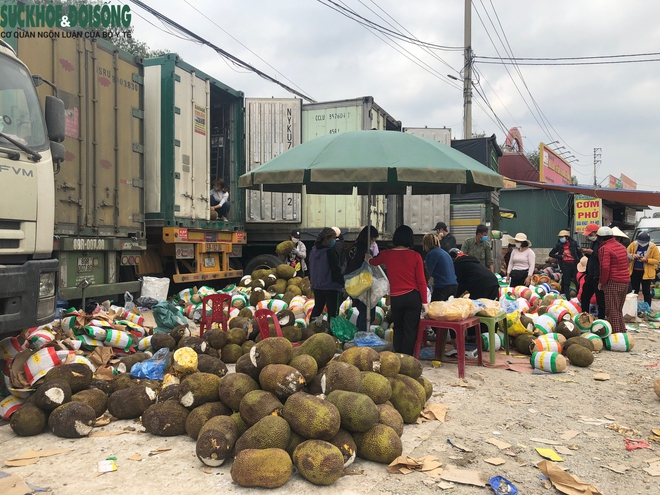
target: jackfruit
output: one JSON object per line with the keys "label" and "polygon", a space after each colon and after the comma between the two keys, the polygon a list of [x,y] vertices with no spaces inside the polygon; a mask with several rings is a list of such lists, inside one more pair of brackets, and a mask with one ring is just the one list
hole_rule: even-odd
{"label": "jackfruit", "polygon": [[161,332],[157,332],[151,337],[150,345],[154,352],[158,351],[162,348],[168,348],[171,352],[176,348],[177,342],[170,334]]}
{"label": "jackfruit", "polygon": [[11,415],[10,420],[10,426],[16,435],[21,436],[33,436],[41,433],[44,429],[48,421],[48,414],[37,406],[36,404],[23,404],[18,410]]}
{"label": "jackfruit", "polygon": [[403,433],[404,426],[404,422],[402,417],[400,413],[390,404],[378,404],[379,414],[379,423],[385,424],[393,429],[400,438]]}
{"label": "jackfruit", "polygon": [[297,392],[289,397],[286,402],[282,411],[282,415],[287,421],[293,430],[302,436],[309,439],[316,439],[329,440],[336,435],[340,427],[341,419],[339,411],[332,403],[304,392]]}
{"label": "jackfruit", "polygon": [[323,319],[317,322],[317,318],[310,318],[308,328],[309,332],[314,334],[319,333],[330,334],[330,325],[328,321]]}
{"label": "jackfruit", "polygon": [[300,287],[301,284],[303,279],[300,277],[293,277],[288,280],[288,284],[289,286],[293,286]]}
{"label": "jackfruit", "polygon": [[251,274],[251,278],[254,279],[260,279],[264,274],[264,273],[268,271],[264,269],[256,269],[258,270],[254,270]]}
{"label": "jackfruit", "polygon": [[240,412],[236,412],[230,415],[231,418],[235,423],[237,427],[238,431],[238,438],[244,434],[247,430],[250,427],[243,420],[240,415]]}
{"label": "jackfruit", "polygon": [[[258,380],[260,369],[253,364],[251,360],[250,353],[243,354],[236,362],[235,367],[236,373],[240,373],[248,375],[256,381]],[[250,352],[253,350],[250,348]]]}
{"label": "jackfruit", "polygon": [[259,288],[253,288],[250,294],[250,298],[249,301],[251,306],[255,306],[256,307],[259,302],[265,299],[265,293],[263,289]]}
{"label": "jackfruit", "polygon": [[250,351],[250,358],[254,366],[260,370],[269,364],[286,364],[291,360],[293,348],[290,341],[283,337],[270,337],[257,343]]}
{"label": "jackfruit", "polygon": [[198,337],[192,336],[188,336],[180,339],[177,346],[180,349],[186,347],[193,349],[197,354],[204,354],[210,346],[206,341]]}
{"label": "jackfruit", "polygon": [[402,454],[402,444],[401,440],[395,431],[390,427],[386,425],[378,423],[364,433],[356,433],[353,435],[357,448],[357,455],[362,458],[376,462],[388,464]]}
{"label": "jackfruit", "polygon": [[178,393],[180,384],[176,383],[178,384],[173,384],[163,388],[158,394],[157,399],[158,402],[162,402],[166,401],[173,400],[178,402]]}
{"label": "jackfruit", "polygon": [[282,364],[271,364],[264,367],[260,373],[259,378],[259,382],[262,389],[273,393],[279,400],[284,400],[291,395],[303,389],[306,384],[305,380],[300,372],[296,369],[290,366]]}
{"label": "jackfruit", "polygon": [[332,361],[320,372],[322,383],[322,393],[327,394],[335,390],[341,390],[357,392],[361,389],[362,377],[359,369],[352,364],[336,361]]}
{"label": "jackfruit", "polygon": [[46,374],[44,378],[44,383],[56,379],[63,379],[68,383],[72,394],[73,394],[86,389],[90,386],[93,374],[91,369],[86,364],[78,363],[72,363],[70,364],[63,364],[50,369]]}
{"label": "jackfruit", "polygon": [[220,401],[233,411],[238,411],[240,406],[241,401],[247,393],[259,389],[259,384],[249,376],[243,373],[238,372],[231,373],[221,379],[218,388],[218,393]]}
{"label": "jackfruit", "polygon": [[253,289],[262,289],[262,291],[265,287],[265,282],[260,278],[258,279],[253,279],[250,284],[250,287]]}
{"label": "jackfruit", "polygon": [[341,422],[341,427],[351,432],[365,432],[379,421],[379,411],[375,403],[366,395],[354,392],[350,392],[341,390],[335,390],[328,395],[326,400],[334,404],[340,412]]}
{"label": "jackfruit", "polygon": [[581,332],[577,326],[573,321],[569,320],[561,320],[557,325],[554,332],[563,335],[566,339],[570,339],[572,337],[576,337],[580,336]]}
{"label": "jackfruit", "polygon": [[179,325],[173,328],[169,334],[175,341],[178,344],[182,338],[189,337],[191,334],[189,328],[185,325]]}
{"label": "jackfruit", "polygon": [[231,410],[224,404],[218,401],[219,402],[208,402],[197,407],[188,414],[185,421],[185,432],[192,438],[196,440],[203,425],[215,416],[228,416],[231,414]]}
{"label": "jackfruit", "polygon": [[64,380],[58,379],[46,382],[39,387],[34,394],[34,401],[36,405],[45,411],[51,411],[63,404],[69,402],[71,399],[72,394],[69,384]]}
{"label": "jackfruit", "polygon": [[283,294],[286,290],[287,285],[286,280],[280,278],[275,280],[277,281],[273,284],[268,286],[268,290],[271,294],[272,295]]}
{"label": "jackfruit", "polygon": [[96,417],[99,417],[103,415],[107,409],[108,397],[103,391],[95,388],[85,390],[81,391],[71,396],[71,401],[80,401],[85,403],[94,409]]}
{"label": "jackfruit", "polygon": [[236,327],[232,327],[234,328],[230,328],[227,334],[228,340],[227,338],[228,344],[235,344],[240,345],[247,340],[247,336],[245,330],[242,328]]}
{"label": "jackfruit", "polygon": [[[580,367],[588,367],[593,363],[594,359],[593,353],[585,347],[576,344],[572,344],[565,353],[571,364]],[[586,339],[581,339],[584,340],[588,342]]]}
{"label": "jackfruit", "polygon": [[421,376],[417,378],[417,380],[424,388],[426,393],[426,398],[427,402],[431,397],[433,392],[433,386],[432,382],[425,377]]}
{"label": "jackfruit", "polygon": [[122,357],[119,362],[116,366],[117,371],[120,373],[129,373],[132,367],[136,364],[150,358],[152,355],[151,353],[141,352]]}
{"label": "jackfruit", "polygon": [[288,285],[285,290],[285,296],[290,293],[289,301],[284,301],[288,303],[295,296],[301,296],[303,293],[300,287],[299,287],[295,285]]}
{"label": "jackfruit", "polygon": [[79,438],[87,436],[93,428],[94,423],[96,419],[94,409],[90,406],[79,401],[73,401],[61,405],[51,412],[48,421],[48,425],[54,435],[59,437],[68,438]]}
{"label": "jackfruit", "polygon": [[235,451],[237,454],[244,450],[251,449],[266,449],[271,448],[286,449],[289,443],[291,432],[290,427],[286,420],[278,416],[269,415],[262,418],[255,424],[248,429],[237,441],[235,445]]}
{"label": "jackfruit", "polygon": [[294,358],[289,362],[289,366],[293,367],[299,371],[307,383],[311,383],[316,376],[318,371],[318,366],[316,360],[311,356],[304,354],[298,356]]}
{"label": "jackfruit", "polygon": [[290,439],[288,444],[285,450],[286,450],[289,455],[292,456],[295,449],[298,445],[306,440],[306,439],[296,432],[291,429]]}
{"label": "jackfruit", "polygon": [[182,406],[191,409],[195,408],[207,402],[216,402],[219,400],[218,393],[218,387],[222,379],[216,375],[208,373],[197,372],[188,376],[180,383],[179,392],[179,401]]}
{"label": "jackfruit", "polygon": [[90,387],[93,388],[103,391],[108,397],[112,392],[111,382],[95,378],[91,381]]}
{"label": "jackfruit", "polygon": [[336,349],[336,341],[334,337],[328,334],[320,333],[311,336],[298,347],[293,350],[291,357],[292,358],[305,354],[312,356],[317,362],[318,370],[326,366],[334,356]]}
{"label": "jackfruit", "polygon": [[240,402],[239,409],[242,419],[250,426],[254,425],[263,417],[273,414],[278,414],[282,411],[283,406],[279,399],[271,392],[260,390],[255,390],[247,393]]}
{"label": "jackfruit", "polygon": [[[253,318],[250,310],[246,308],[240,311],[246,310],[251,313],[249,317],[240,316],[240,314],[237,316],[229,320],[228,325],[229,329],[238,328],[243,329],[246,327],[248,320]],[[232,342],[230,337],[230,342],[239,344],[243,342]]]}
{"label": "jackfruit", "polygon": [[521,354],[527,355],[531,355],[531,345],[535,339],[535,336],[530,334],[523,334],[516,337],[515,342],[515,347],[517,351]]}
{"label": "jackfruit", "polygon": [[341,428],[338,432],[329,442],[338,448],[342,454],[344,459],[344,468],[348,467],[355,459],[357,452],[357,447],[351,433]]}
{"label": "jackfruit", "polygon": [[285,484],[291,476],[293,468],[291,459],[285,450],[272,448],[270,449],[250,449],[240,452],[236,457],[231,467],[231,474],[232,480],[240,486],[247,487],[276,488]]}
{"label": "jackfruit", "polygon": [[251,340],[246,340],[241,346],[241,348],[243,352],[243,354],[248,354],[248,356],[251,349],[257,343]]}
{"label": "jackfruit", "polygon": [[331,443],[321,440],[307,440],[296,447],[293,453],[293,462],[301,475],[310,482],[316,485],[331,485],[343,474],[344,466],[344,459],[343,455],[339,449]]}
{"label": "jackfruit", "polygon": [[146,409],[156,401],[157,394],[157,390],[147,386],[137,384],[115,392],[108,398],[108,412],[118,419],[132,419],[137,418],[143,414]]}
{"label": "jackfruit", "polygon": [[567,340],[563,346],[563,355],[567,355],[568,350],[571,346],[575,345],[579,345],[586,348],[591,352],[594,351],[594,347],[593,342],[580,336],[581,337],[573,337]]}
{"label": "jackfruit", "polygon": [[232,449],[238,437],[238,429],[235,422],[228,416],[216,416],[207,421],[201,429],[196,442],[196,454],[199,460],[207,466],[216,467],[222,465],[229,456]]}
{"label": "jackfruit", "polygon": [[392,393],[392,389],[388,379],[378,373],[366,371],[361,371],[362,380],[359,393],[369,396],[375,404],[380,404],[386,402],[390,399]]}
{"label": "jackfruit", "polygon": [[198,371],[200,372],[213,374],[219,377],[222,377],[226,375],[228,371],[226,364],[220,359],[216,357],[214,357],[207,355],[203,354],[198,356]]}
{"label": "jackfruit", "polygon": [[356,346],[345,350],[339,357],[337,361],[348,363],[354,365],[361,371],[379,372],[381,365],[380,356],[378,352],[369,347]]}
{"label": "jackfruit", "polygon": [[397,377],[389,379],[392,387],[392,394],[390,400],[392,404],[401,415],[405,423],[415,423],[421,412],[426,401],[426,393],[423,386],[413,379],[405,380],[405,375],[397,375]]}
{"label": "jackfruit", "polygon": [[398,354],[401,364],[399,374],[408,376],[415,379],[422,375],[423,369],[421,362],[412,356],[405,354]]}
{"label": "jackfruit", "polygon": [[281,264],[276,267],[276,274],[279,279],[283,279],[285,282],[285,287],[287,286],[286,282],[294,276],[296,272],[295,268],[291,266],[283,264]]}
{"label": "jackfruit", "polygon": [[398,355],[392,352],[388,351],[383,351],[379,353],[381,365],[380,370],[380,374],[386,377],[393,377],[399,374],[401,366],[401,361]]}
{"label": "jackfruit", "polygon": [[227,343],[222,349],[221,356],[221,360],[226,363],[236,363],[241,356],[243,355],[243,351],[241,346],[237,344]]}
{"label": "jackfruit", "polygon": [[197,353],[191,348],[187,347],[178,348],[173,354],[172,359],[172,367],[176,372],[184,374],[187,373],[192,373],[197,371],[198,361]]}
{"label": "jackfruit", "polygon": [[303,333],[301,328],[297,326],[293,325],[288,325],[290,326],[285,326],[281,328],[283,336],[291,342],[298,342],[302,340]]}
{"label": "jackfruit", "polygon": [[288,285],[287,290],[283,296],[282,295],[282,300],[288,305],[296,294],[288,290],[289,287],[292,287]]}
{"label": "jackfruit", "polygon": [[152,405],[142,414],[142,424],[149,433],[160,436],[173,436],[186,434],[186,421],[190,411],[175,401],[165,401],[167,402],[157,403]]}

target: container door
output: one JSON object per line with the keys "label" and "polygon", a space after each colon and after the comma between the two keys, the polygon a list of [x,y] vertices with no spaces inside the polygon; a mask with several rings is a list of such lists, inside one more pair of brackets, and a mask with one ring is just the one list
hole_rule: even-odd
{"label": "container door", "polygon": [[[301,143],[301,112],[302,104],[300,99],[271,99],[247,98],[246,103],[246,163],[247,171],[251,171],[284,152]],[[288,222],[299,223],[301,218],[301,193],[275,193],[247,190],[246,195],[246,222]]]}
{"label": "container door", "polygon": [[476,235],[476,227],[480,224],[485,223],[486,219],[486,205],[482,203],[480,204],[451,204],[451,212],[450,231],[455,237],[458,245],[461,245],[468,237],[472,237]]}
{"label": "container door", "polygon": [[413,230],[414,234],[426,234],[432,232],[437,222],[442,221],[449,225],[450,221],[450,195],[412,195],[410,187],[407,187],[407,192],[403,199],[404,209],[404,224],[410,226]]}
{"label": "container door", "polygon": [[175,84],[175,195],[175,217],[193,219],[191,220],[209,219],[210,213],[208,199],[210,187],[209,179],[210,173],[209,163],[210,136],[208,127],[210,94],[209,82],[198,78],[194,72],[190,73],[176,66],[175,73],[180,78]]}

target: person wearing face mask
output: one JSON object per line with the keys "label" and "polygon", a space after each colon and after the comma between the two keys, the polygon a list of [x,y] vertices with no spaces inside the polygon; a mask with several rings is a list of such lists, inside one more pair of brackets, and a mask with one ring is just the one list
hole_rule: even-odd
{"label": "person wearing face mask", "polygon": [[336,232],[331,228],[324,228],[318,235],[310,255],[309,262],[310,280],[314,295],[315,304],[309,319],[320,317],[326,305],[328,313],[328,322],[338,314],[340,293],[343,291],[344,281],[340,266],[337,252],[333,249],[336,243]]}
{"label": "person wearing face mask", "polygon": [[628,253],[625,247],[614,239],[612,229],[608,227],[600,227],[597,232],[600,243],[598,254],[600,268],[599,289],[604,290],[606,305],[605,311],[607,320],[611,323],[613,333],[626,333],[622,311],[630,280],[630,275],[628,269]]}
{"label": "person wearing face mask", "polygon": [[461,247],[461,250],[464,254],[475,257],[493,272],[493,258],[492,249],[488,237],[489,228],[485,225],[481,224],[477,226],[476,235],[465,240]]}
{"label": "person wearing face mask", "polygon": [[598,282],[600,275],[600,269],[598,255],[598,251],[600,244],[598,240],[597,233],[600,225],[593,223],[587,225],[583,234],[591,241],[591,248],[583,248],[582,252],[587,258],[586,274],[584,280],[580,302],[582,311],[589,312],[590,303],[594,294],[596,295],[597,313],[599,319],[605,319],[605,299],[604,292],[598,288]]}
{"label": "person wearing face mask", "polygon": [[656,271],[660,262],[660,251],[655,243],[651,242],[649,234],[645,232],[640,233],[635,241],[631,242],[627,249],[629,255],[629,259],[632,258],[629,263],[629,272],[631,280],[632,289],[637,295],[641,284],[644,300],[647,304],[651,305],[652,300],[650,287],[656,276]]}
{"label": "person wearing face mask", "polygon": [[447,252],[456,247],[456,239],[448,230],[446,223],[442,222],[438,222],[434,229],[438,238],[440,242],[440,247]]}
{"label": "person wearing face mask", "polygon": [[[373,249],[367,249],[367,235],[369,235],[372,247],[379,234],[375,227],[371,226],[362,229],[352,246],[349,249],[346,256],[347,260],[346,271],[347,275],[359,269],[364,262],[366,253],[375,256]],[[358,311],[357,321],[356,325],[359,331],[367,331],[366,320],[366,304],[356,298],[352,298],[352,304]],[[370,322],[373,322],[375,317],[375,306],[371,310],[371,315]]]}
{"label": "person wearing face mask", "polygon": [[550,251],[549,256],[558,260],[562,276],[561,283],[562,291],[566,298],[570,300],[570,283],[575,280],[578,261],[581,257],[580,250],[576,241],[571,238],[569,230],[561,230],[558,235],[559,241],[555,247]]}
{"label": "person wearing face mask", "polygon": [[511,253],[510,262],[507,268],[507,279],[510,283],[511,288],[523,285],[530,286],[532,276],[535,268],[535,255],[534,251],[530,249],[532,245],[531,241],[527,237],[525,233],[517,233],[514,238],[516,249]]}
{"label": "person wearing face mask", "polygon": [[295,268],[298,276],[304,276],[307,269],[307,266],[305,261],[306,257],[306,246],[300,239],[300,230],[293,230],[288,238],[294,243],[294,248],[288,256],[278,255],[279,259],[286,264]]}

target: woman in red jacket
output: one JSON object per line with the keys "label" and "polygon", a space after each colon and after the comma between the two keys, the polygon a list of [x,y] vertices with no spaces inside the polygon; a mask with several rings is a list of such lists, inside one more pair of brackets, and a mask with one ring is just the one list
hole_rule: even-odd
{"label": "woman in red jacket", "polygon": [[614,238],[612,230],[608,227],[600,227],[597,232],[600,244],[598,255],[600,266],[600,275],[598,289],[604,291],[605,297],[606,317],[612,326],[613,333],[626,333],[622,309],[624,304],[630,278],[628,267],[628,253],[625,247]]}
{"label": "woman in red jacket", "polygon": [[390,285],[390,300],[394,327],[393,342],[395,352],[412,355],[414,350],[420,318],[422,311],[426,314],[428,310],[427,301],[427,289],[423,261],[419,253],[412,250],[414,243],[413,231],[409,226],[401,225],[395,231],[393,237],[394,249],[381,251],[377,257],[373,258],[368,254],[364,257],[372,266],[385,265]]}

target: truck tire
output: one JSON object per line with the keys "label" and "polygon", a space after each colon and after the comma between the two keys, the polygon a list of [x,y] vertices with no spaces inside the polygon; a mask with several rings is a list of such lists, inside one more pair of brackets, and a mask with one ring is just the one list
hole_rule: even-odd
{"label": "truck tire", "polygon": [[263,254],[255,257],[250,260],[246,265],[244,270],[244,274],[251,274],[254,270],[258,269],[269,268],[274,268],[283,263],[277,256],[269,254]]}

